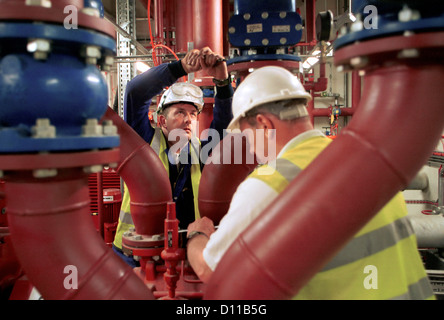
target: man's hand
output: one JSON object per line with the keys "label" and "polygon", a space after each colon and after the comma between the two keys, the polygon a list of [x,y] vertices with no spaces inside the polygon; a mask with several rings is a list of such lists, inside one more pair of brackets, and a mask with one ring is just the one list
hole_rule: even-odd
{"label": "man's hand", "polygon": [[204,217],[195,221],[188,226],[188,234],[194,231],[199,231],[205,233],[208,237],[203,236],[199,236],[195,237],[188,241],[187,246],[187,254],[188,260],[194,271],[201,281],[207,283],[211,277],[213,272],[207,264],[203,256],[203,252],[209,240],[210,235],[215,231],[213,221],[206,217]]}
{"label": "man's hand", "polygon": [[199,71],[202,68],[200,62],[200,57],[201,53],[199,50],[195,49],[190,51],[189,51],[181,61],[183,68],[187,74]]}
{"label": "man's hand", "polygon": [[228,78],[228,71],[226,63],[223,56],[220,55],[213,52],[209,47],[206,47],[200,50],[200,64],[202,69],[207,75],[219,80],[223,80]]}
{"label": "man's hand", "polygon": [[195,221],[190,224],[189,224],[187,229],[188,231],[187,235],[194,231],[199,231],[205,233],[208,237],[208,239],[215,230],[214,225],[214,224],[212,220],[206,217],[203,217],[203,218],[195,220]]}
{"label": "man's hand", "polygon": [[213,52],[208,46],[200,50],[196,49],[189,51],[186,55],[181,61],[183,68],[187,74],[196,72],[202,70],[206,75],[211,76],[219,80],[223,80],[228,78],[228,71],[226,63],[223,56],[220,55]]}

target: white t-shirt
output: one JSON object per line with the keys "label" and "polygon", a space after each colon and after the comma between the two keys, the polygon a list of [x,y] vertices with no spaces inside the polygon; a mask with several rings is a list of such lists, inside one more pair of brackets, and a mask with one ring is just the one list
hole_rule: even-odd
{"label": "white t-shirt", "polygon": [[[217,230],[211,236],[203,252],[203,257],[210,269],[214,271],[222,257],[234,241],[251,223],[278,195],[277,192],[262,181],[254,178],[248,178],[240,184],[233,196],[228,212],[222,219]],[[277,157],[279,158],[287,149],[311,137],[315,136],[324,135],[318,130],[311,130],[303,133],[294,138],[286,144]],[[246,202],[245,199],[251,199]]]}

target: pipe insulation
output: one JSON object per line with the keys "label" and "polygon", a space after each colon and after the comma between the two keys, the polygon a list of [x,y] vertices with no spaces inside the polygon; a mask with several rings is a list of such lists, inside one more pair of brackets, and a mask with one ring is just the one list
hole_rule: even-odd
{"label": "pipe insulation", "polygon": [[429,181],[427,173],[424,171],[420,171],[408,185],[405,189],[406,190],[420,190],[425,191],[429,186]]}
{"label": "pipe insulation", "polygon": [[416,214],[408,216],[416,235],[419,248],[444,248],[444,217],[441,215],[428,215]]}
{"label": "pipe insulation", "polygon": [[[220,262],[208,285],[205,298],[210,299],[286,299],[294,297],[298,292],[394,195],[411,181],[433,151],[443,130],[444,109],[442,105],[443,96],[441,86],[444,80],[444,65],[425,60],[422,64],[387,64],[379,69],[368,69],[365,78],[365,86],[358,110],[348,126],[289,186],[236,240]],[[348,170],[334,170],[334,164],[338,164]],[[420,110],[420,106],[427,106],[426,110]]]}

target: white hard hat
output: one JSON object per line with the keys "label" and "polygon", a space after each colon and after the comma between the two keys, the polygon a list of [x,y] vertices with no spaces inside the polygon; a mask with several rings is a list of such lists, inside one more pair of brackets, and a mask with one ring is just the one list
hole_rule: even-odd
{"label": "white hard hat", "polygon": [[198,87],[192,84],[183,82],[178,82],[169,87],[163,94],[160,100],[159,104],[157,108],[157,113],[161,112],[168,106],[172,104],[179,103],[192,103],[200,113],[202,110],[204,105],[203,94],[202,90]]}
{"label": "white hard hat", "polygon": [[256,70],[244,79],[244,81],[239,85],[234,94],[232,104],[233,118],[227,128],[232,130],[239,128],[239,121],[249,110],[266,103],[292,99],[307,99],[308,102],[312,99],[311,95],[305,89],[297,77],[287,70],[281,67],[273,66],[267,66]]}

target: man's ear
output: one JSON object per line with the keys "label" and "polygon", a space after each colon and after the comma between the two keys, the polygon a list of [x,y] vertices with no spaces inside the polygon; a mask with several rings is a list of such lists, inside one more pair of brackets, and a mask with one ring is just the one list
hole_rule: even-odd
{"label": "man's ear", "polygon": [[257,114],[256,117],[256,128],[259,129],[264,129],[264,132],[267,138],[270,133],[275,131],[268,131],[276,128],[275,123],[275,118],[266,114]]}
{"label": "man's ear", "polygon": [[158,115],[158,123],[161,128],[166,128],[166,117],[163,115]]}

